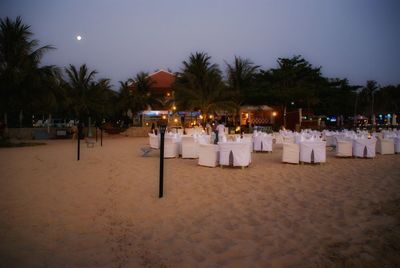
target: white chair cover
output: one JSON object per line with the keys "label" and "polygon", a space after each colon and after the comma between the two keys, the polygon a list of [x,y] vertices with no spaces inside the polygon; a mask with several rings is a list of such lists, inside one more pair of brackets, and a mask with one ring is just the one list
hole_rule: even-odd
{"label": "white chair cover", "polygon": [[187,136],[187,135],[181,137],[181,142],[182,158],[198,158],[198,144],[195,140],[193,136]]}
{"label": "white chair cover", "polygon": [[218,151],[218,145],[210,144],[199,144],[199,152],[198,150],[199,157],[198,164],[202,166],[215,167],[218,165],[219,152]]}
{"label": "white chair cover", "polygon": [[299,144],[293,143],[284,143],[283,145],[282,162],[289,163],[293,163],[298,164],[299,162],[299,153],[300,149],[299,148]]}
{"label": "white chair cover", "polygon": [[168,136],[168,137],[166,136],[164,140],[164,158],[174,158],[179,156],[179,144],[175,138]]}
{"label": "white chair cover", "polygon": [[184,129],[180,128],[176,130],[178,131],[177,132],[179,135],[183,135],[183,130]]}
{"label": "white chair cover", "polygon": [[244,142],[248,144],[250,153],[254,152],[253,151],[253,140],[251,136],[243,136],[243,139],[242,137],[241,142]]}
{"label": "white chair cover", "polygon": [[326,146],[334,146],[338,145],[336,144],[336,140],[334,135],[330,134],[328,135],[327,133],[326,138]]}
{"label": "white chair cover", "polygon": [[278,133],[274,133],[274,135],[273,135],[275,139],[275,143],[278,144],[283,144],[283,139],[282,135]]}
{"label": "white chair cover", "polygon": [[376,148],[376,152],[380,154],[394,154],[395,152],[395,148],[394,139],[389,138],[385,139],[378,137],[377,139]]}
{"label": "white chair cover", "polygon": [[363,138],[357,138],[353,140],[353,155],[357,157],[364,157],[364,150],[366,150],[366,157],[371,158],[375,157],[376,145],[376,138],[367,139]]}
{"label": "white chair cover", "polygon": [[295,136],[289,135],[291,136],[283,136],[283,142],[286,143],[295,143]]}
{"label": "white chair cover", "polygon": [[152,133],[147,134],[149,135],[149,143],[151,148],[155,149],[159,149],[159,137],[156,135]]}
{"label": "white chair cover", "polygon": [[210,144],[211,139],[211,135],[201,135],[197,137],[197,142],[200,144]]}
{"label": "white chair cover", "polygon": [[251,162],[251,154],[249,148],[249,144],[245,142],[220,142],[218,143],[219,147],[219,150],[220,154],[219,163],[222,165],[230,165],[229,157],[232,151],[233,159],[233,166],[248,166]]}
{"label": "white chair cover", "polygon": [[394,139],[395,153],[400,153],[400,137],[395,137]]}
{"label": "white chair cover", "polygon": [[337,139],[336,144],[336,156],[341,157],[351,157],[352,155],[352,151],[353,143],[351,139]]}
{"label": "white chair cover", "polygon": [[193,128],[185,128],[185,131],[186,135],[193,135],[195,133],[195,129]]}
{"label": "white chair cover", "polygon": [[312,152],[314,155],[314,163],[322,163],[326,162],[326,142],[324,141],[304,141],[300,143],[300,161],[310,163],[312,162]]}
{"label": "white chair cover", "polygon": [[272,143],[273,139],[272,135],[267,135],[263,134],[265,135],[258,135],[254,137],[254,150],[257,151],[267,151],[272,152]]}

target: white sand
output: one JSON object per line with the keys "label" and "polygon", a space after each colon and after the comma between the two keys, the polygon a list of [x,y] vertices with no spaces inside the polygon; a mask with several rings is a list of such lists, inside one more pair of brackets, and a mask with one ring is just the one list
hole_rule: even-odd
{"label": "white sand", "polygon": [[393,218],[373,215],[372,207],[400,196],[400,155],[379,155],[374,160],[362,159],[337,159],[329,151],[326,165],[292,165],[280,163],[282,147],[275,147],[273,154],[253,153],[252,165],[244,170],[229,168],[210,168],[197,166],[197,160],[183,159],[165,159],[165,194],[163,199],[158,199],[158,180],[159,160],[157,151],[141,158],[140,148],[147,144],[148,138],[106,138],[102,147],[98,144],[92,149],[82,145],[81,161],[76,161],[76,144],[69,140],[49,141],[46,146],[0,149],[0,267],[242,267],[324,267],[336,259],[329,250],[341,247],[341,252],[347,256],[359,255],[367,261],[375,255],[363,246],[370,237],[369,231],[383,225],[393,223]]}

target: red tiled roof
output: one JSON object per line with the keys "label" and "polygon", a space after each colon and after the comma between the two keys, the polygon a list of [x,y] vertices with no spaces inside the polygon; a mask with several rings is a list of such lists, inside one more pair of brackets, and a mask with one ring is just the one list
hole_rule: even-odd
{"label": "red tiled roof", "polygon": [[148,77],[155,83],[151,86],[154,88],[166,88],[170,89],[175,80],[175,75],[171,73],[164,70],[161,70],[151,74]]}

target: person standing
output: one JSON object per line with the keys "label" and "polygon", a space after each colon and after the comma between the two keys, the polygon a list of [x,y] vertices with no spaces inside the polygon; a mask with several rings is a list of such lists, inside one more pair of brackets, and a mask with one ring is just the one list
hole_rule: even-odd
{"label": "person standing", "polygon": [[207,121],[206,126],[206,131],[207,135],[211,135],[211,126],[209,121]]}
{"label": "person standing", "polygon": [[216,127],[217,137],[218,137],[218,141],[222,141],[222,140],[225,135],[225,128],[224,124],[220,121]]}

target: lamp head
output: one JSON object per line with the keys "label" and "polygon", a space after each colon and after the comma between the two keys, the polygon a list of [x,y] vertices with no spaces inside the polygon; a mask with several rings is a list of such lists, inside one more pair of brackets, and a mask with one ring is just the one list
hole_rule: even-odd
{"label": "lamp head", "polygon": [[167,125],[167,120],[165,119],[159,119],[157,123],[160,130],[160,132],[165,133],[165,132]]}

